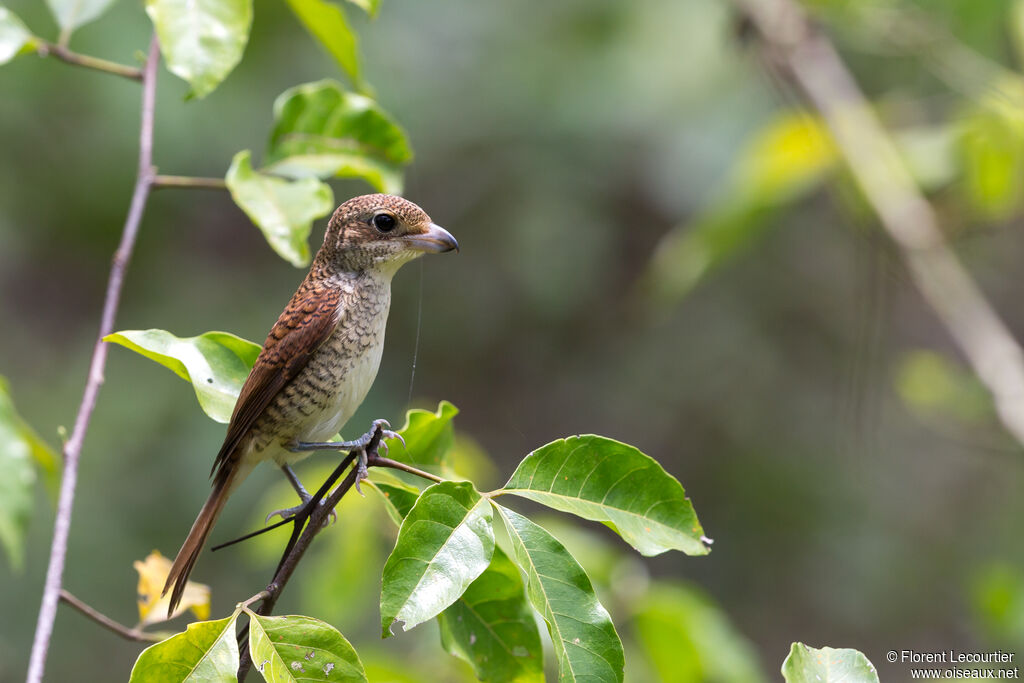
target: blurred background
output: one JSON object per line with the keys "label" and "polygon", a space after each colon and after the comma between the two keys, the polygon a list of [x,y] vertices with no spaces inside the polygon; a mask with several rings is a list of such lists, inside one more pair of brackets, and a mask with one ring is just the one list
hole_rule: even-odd
{"label": "blurred background", "polygon": [[[385,0],[376,21],[354,11],[367,76],[381,104],[406,127],[415,150],[405,193],[458,237],[463,252],[410,265],[397,275],[384,360],[374,390],[344,434],[357,435],[377,416],[401,424],[406,407],[453,401],[460,448],[482,487],[498,487],[527,452],[562,435],[595,432],[637,445],[682,481],[714,546],[707,558],[671,554],[641,561],[601,525],[554,527],[591,573],[627,644],[627,681],[773,681],[792,641],[861,649],[885,680],[901,680],[909,669],[883,661],[886,650],[1021,648],[1024,638],[1023,454],[997,423],[989,399],[909,279],[903,264],[810,120],[768,78],[725,4],[711,0],[567,0],[558,3]],[[53,445],[75,419],[109,266],[135,179],[139,86],[29,55],[0,68],[0,364],[22,415]],[[1021,110],[1024,2],[815,0],[807,6],[824,24],[932,199],[951,243],[1018,338],[1024,338],[1022,196],[1024,133]],[[202,414],[188,385],[142,357],[115,346],[83,456],[65,580],[68,590],[124,624],[136,622],[134,562],[156,549],[172,557],[208,492],[207,474],[225,429]],[[164,328],[183,337],[220,329],[260,342],[304,274],[275,255],[226,192],[159,190],[149,203],[118,319],[118,329]],[[246,58],[218,90],[202,101],[184,101],[187,85],[161,71],[154,157],[162,173],[222,176],[237,149],[264,149],[275,95],[294,84],[340,75],[280,2],[258,2]],[[376,632],[380,570],[395,533],[376,500],[349,497],[339,519],[285,593],[277,613],[301,612],[329,620],[354,642],[376,681],[469,681],[468,668],[439,651],[433,623],[383,642]],[[53,500],[40,485],[23,572],[0,563],[0,681],[24,676],[52,531]],[[141,646],[124,642],[62,605],[48,664],[48,680],[125,680]],[[268,580],[283,536],[202,556],[193,578],[213,586],[213,615],[224,614]],[[76,32],[72,48],[129,64],[147,46],[151,25],[137,2],[120,1],[108,15]],[[238,490],[214,533],[215,543],[250,529],[287,494],[280,475],[267,466]],[[57,31],[42,2],[7,0],[34,32],[53,39]],[[367,191],[362,183],[333,182],[338,201]],[[672,660],[659,661],[657,638],[673,643]]]}

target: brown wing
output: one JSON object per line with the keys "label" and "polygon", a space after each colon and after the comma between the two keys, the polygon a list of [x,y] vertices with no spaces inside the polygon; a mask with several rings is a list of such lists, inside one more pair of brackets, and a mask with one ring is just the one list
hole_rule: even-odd
{"label": "brown wing", "polygon": [[338,323],[341,313],[339,304],[341,293],[338,288],[318,287],[307,283],[302,285],[272,328],[256,361],[242,388],[230,421],[225,439],[213,467],[213,472],[219,480],[237,459],[235,452],[241,441],[277,394],[304,368],[317,348],[326,341]]}

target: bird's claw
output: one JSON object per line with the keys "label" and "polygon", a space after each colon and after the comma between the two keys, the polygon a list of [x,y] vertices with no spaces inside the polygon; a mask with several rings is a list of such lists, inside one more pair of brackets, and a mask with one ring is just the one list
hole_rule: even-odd
{"label": "bird's claw", "polygon": [[[265,517],[265,524],[269,524],[271,519],[276,516],[280,516],[282,520],[288,520],[295,517],[306,509],[309,504],[308,499],[299,505],[272,511]],[[328,518],[324,522],[324,526],[337,522],[337,515],[336,511],[332,509],[328,514]],[[322,500],[318,503],[322,505],[326,502]]]}
{"label": "bird's claw", "polygon": [[360,482],[368,478],[368,457],[365,449],[359,449],[356,464],[356,468],[355,489],[360,496],[365,497],[365,494],[361,491]]}

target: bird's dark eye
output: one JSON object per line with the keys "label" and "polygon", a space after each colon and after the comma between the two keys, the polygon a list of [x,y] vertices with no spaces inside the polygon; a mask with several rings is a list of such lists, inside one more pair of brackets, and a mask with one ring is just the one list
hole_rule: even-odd
{"label": "bird's dark eye", "polygon": [[395,218],[391,215],[386,213],[381,213],[373,216],[373,224],[375,228],[381,232],[388,232],[395,228],[397,223]]}

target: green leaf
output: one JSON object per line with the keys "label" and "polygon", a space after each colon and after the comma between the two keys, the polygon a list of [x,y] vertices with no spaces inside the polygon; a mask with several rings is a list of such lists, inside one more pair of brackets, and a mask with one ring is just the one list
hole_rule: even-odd
{"label": "green leaf", "polygon": [[397,525],[401,526],[402,522],[414,505],[420,494],[419,490],[396,479],[392,481],[382,481],[376,480],[368,482],[381,496],[388,514]]}
{"label": "green leaf", "polygon": [[994,562],[983,567],[972,580],[970,592],[972,613],[989,643],[1012,649],[1024,640],[1024,570],[1010,563]]}
{"label": "green leaf", "polygon": [[56,455],[38,436],[17,413],[6,380],[0,376],[0,543],[13,569],[20,571],[24,565],[24,543],[34,504],[34,488],[36,476],[33,460],[46,472],[56,476]]}
{"label": "green leaf", "polygon": [[697,589],[686,586],[653,583],[651,589],[645,592],[634,602],[633,627],[639,644],[647,656],[662,683],[702,683],[709,680],[718,683],[757,683],[767,680],[760,669],[752,644],[735,629],[721,609]]}
{"label": "green leaf", "polygon": [[419,409],[408,410],[405,424],[398,432],[405,440],[392,439],[387,442],[389,449],[389,457],[402,462],[419,466],[428,466],[438,468],[445,466],[454,441],[454,430],[452,421],[459,411],[454,405],[447,401],[440,401],[436,412]]}
{"label": "green leaf", "polygon": [[221,620],[190,623],[186,631],[147,648],[139,656],[131,672],[130,683],[202,683],[235,682],[239,662],[239,656],[235,632],[236,614]]}
{"label": "green leaf", "polygon": [[380,191],[396,194],[401,193],[402,181],[400,166],[409,162],[412,154],[405,134],[393,119],[370,98],[347,91],[335,81],[325,80],[292,87],[278,97],[274,105],[275,124],[269,143],[267,171],[295,178],[311,177],[327,178],[332,176],[362,178]]}
{"label": "green leaf", "polygon": [[791,683],[879,683],[877,672],[873,664],[859,651],[852,649],[836,649],[828,647],[816,649],[795,641],[781,668],[785,681]]}
{"label": "green leaf", "polygon": [[710,551],[704,542],[703,530],[682,486],[653,459],[631,446],[601,436],[585,435],[555,441],[529,454],[519,466],[502,490],[587,519],[603,522],[644,555],[655,555],[674,549],[693,555],[704,555]]}
{"label": "green leaf", "polygon": [[357,36],[350,26],[343,10],[338,6],[324,0],[287,0],[291,9],[309,33],[323,45],[340,66],[356,84],[360,83],[360,75]]}
{"label": "green leaf", "polygon": [[369,14],[371,17],[375,17],[379,10],[380,0],[349,0],[349,2],[359,7]]}
{"label": "green leaf", "polygon": [[543,683],[543,652],[536,622],[528,602],[519,570],[500,548],[495,548],[491,564],[467,589],[464,594],[438,617],[442,647],[451,654],[469,663],[478,679],[494,683]]}
{"label": "green leaf", "polygon": [[334,207],[333,192],[329,186],[315,178],[290,181],[253,171],[249,149],[236,154],[226,175],[226,183],[235,202],[261,230],[274,251],[291,264],[302,268],[310,263],[310,251],[308,240],[313,221],[331,213]]}
{"label": "green leaf", "polygon": [[250,618],[249,648],[254,666],[268,682],[295,683],[299,681],[332,682],[366,682],[367,678],[362,664],[355,650],[342,634],[331,626],[319,620],[303,616],[265,617],[246,610]]}
{"label": "green leaf", "polygon": [[229,421],[239,392],[260,350],[260,346],[231,334],[215,331],[188,338],[179,338],[163,329],[120,331],[107,336],[104,341],[119,344],[159,363],[192,384],[202,410],[215,421],[225,423]]}
{"label": "green leaf", "polygon": [[[984,102],[964,114],[960,121],[959,149],[964,167],[964,179],[967,196],[981,213],[992,218],[1006,218],[1021,207],[1019,188],[1024,179],[1024,120],[1018,111],[1006,111],[1004,106]],[[1018,82],[1005,83],[1006,91],[1022,97]],[[993,84],[1001,93],[1004,88],[1003,84]]]}
{"label": "green leaf", "polygon": [[403,622],[402,629],[406,631],[423,622],[436,616],[453,603],[488,566],[494,551],[492,512],[487,500],[482,498],[469,482],[443,482],[431,486],[423,492],[403,522],[394,548],[384,567],[381,601],[381,624],[384,637],[391,635],[390,627],[396,621]]}
{"label": "green leaf", "polygon": [[607,611],[598,600],[588,575],[561,543],[545,530],[525,517],[494,503],[508,530],[515,560],[527,576],[527,595],[532,605],[546,621],[558,662],[560,682],[591,681],[598,683],[621,683],[623,679],[624,656],[621,642]]}
{"label": "green leaf", "polygon": [[7,63],[21,52],[33,39],[32,35],[20,19],[6,7],[0,5],[0,65]]}
{"label": "green leaf", "polygon": [[47,0],[47,4],[55,18],[59,27],[65,32],[70,32],[98,18],[112,5],[115,0]]}
{"label": "green leaf", "polygon": [[252,22],[253,10],[252,0],[146,0],[146,9],[155,27],[163,55],[171,72],[188,82],[192,86],[190,96],[202,98],[214,90],[241,60],[248,38]]}

